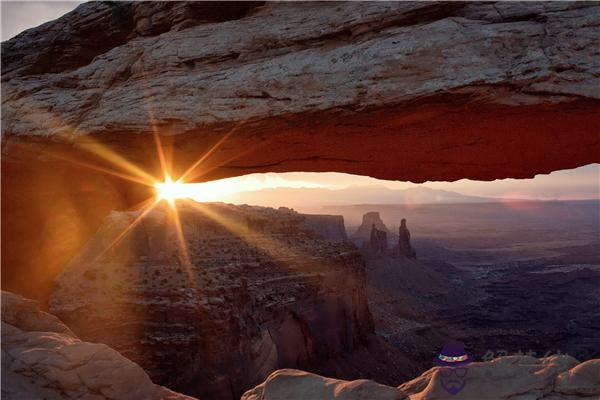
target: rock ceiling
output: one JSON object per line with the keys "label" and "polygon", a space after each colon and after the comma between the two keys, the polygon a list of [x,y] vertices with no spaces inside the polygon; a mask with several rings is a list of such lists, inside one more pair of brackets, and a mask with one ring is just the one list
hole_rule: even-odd
{"label": "rock ceiling", "polygon": [[[193,175],[199,181],[266,171],[335,171],[408,181],[521,178],[600,161],[600,30],[600,6],[596,3],[425,3],[388,2],[320,3],[235,3],[226,8],[204,3],[124,3],[90,2],[59,19],[27,31],[2,44],[2,153],[3,286],[43,300],[48,282],[112,209],[131,207],[148,195],[147,189],[81,165],[115,169],[97,150],[107,148],[157,177],[159,168],[153,133],[158,133],[174,161],[175,176],[216,145],[220,144]],[[34,278],[24,279],[21,271],[37,271]]]}

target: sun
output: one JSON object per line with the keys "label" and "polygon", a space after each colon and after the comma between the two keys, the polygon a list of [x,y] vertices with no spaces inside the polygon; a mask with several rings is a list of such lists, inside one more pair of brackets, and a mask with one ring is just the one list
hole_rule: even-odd
{"label": "sun", "polygon": [[155,182],[155,187],[158,200],[164,200],[173,205],[176,199],[185,198],[189,198],[190,194],[187,185],[179,181],[173,181],[171,177],[167,176],[164,182]]}

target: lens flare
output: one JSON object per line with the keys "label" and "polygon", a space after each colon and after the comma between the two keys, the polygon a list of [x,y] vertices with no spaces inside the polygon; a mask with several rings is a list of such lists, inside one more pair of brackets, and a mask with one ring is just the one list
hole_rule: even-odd
{"label": "lens flare", "polygon": [[159,182],[155,183],[156,192],[158,200],[164,200],[173,205],[176,199],[186,198],[190,197],[189,189],[189,185],[184,184],[179,180],[173,181],[171,177],[167,176],[164,182]]}

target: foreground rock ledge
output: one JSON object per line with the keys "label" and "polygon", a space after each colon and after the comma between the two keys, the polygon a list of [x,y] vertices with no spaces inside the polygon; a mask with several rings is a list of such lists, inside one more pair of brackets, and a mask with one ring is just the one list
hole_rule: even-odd
{"label": "foreground rock ledge", "polygon": [[443,389],[440,383],[439,368],[433,368],[419,377],[396,388],[382,385],[368,380],[345,381],[328,378],[298,370],[285,369],[276,371],[270,375],[264,383],[245,393],[240,400],[399,400],[403,399],[418,400],[428,400],[458,398],[464,400],[544,399],[553,400],[597,399],[600,394],[600,359],[590,360],[580,364],[571,356],[556,356],[540,359],[524,356],[511,356],[497,359],[491,362],[475,363],[469,367],[467,385],[457,396],[452,396]]}
{"label": "foreground rock ledge", "polygon": [[147,374],[137,365],[106,345],[82,342],[57,318],[49,314],[39,311],[37,302],[2,290],[2,398],[7,400],[38,399],[52,400],[79,399],[106,399],[193,400],[192,398],[171,391],[161,386],[153,384]]}
{"label": "foreground rock ledge", "polygon": [[[152,383],[145,372],[137,365],[106,345],[81,342],[58,318],[39,310],[36,302],[2,290],[2,397],[6,399],[128,399],[195,400]],[[469,367],[468,383],[460,394],[460,400],[504,399],[591,400],[600,397],[600,358],[581,363],[569,356],[556,356],[540,359],[524,356],[498,358],[492,362],[474,363]],[[441,388],[438,368],[433,368],[415,379],[395,388],[367,380],[346,381],[329,378],[297,370],[286,369],[273,372],[262,384],[246,392],[240,400],[397,400],[409,398],[413,400],[449,399],[448,394]]]}

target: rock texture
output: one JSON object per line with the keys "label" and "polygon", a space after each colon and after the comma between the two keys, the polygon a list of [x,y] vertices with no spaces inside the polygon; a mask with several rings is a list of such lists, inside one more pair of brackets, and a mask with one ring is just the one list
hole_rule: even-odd
{"label": "rock texture", "polygon": [[244,394],[241,400],[294,400],[298,399],[327,400],[397,400],[401,399],[426,400],[457,398],[468,400],[538,399],[557,400],[593,399],[600,397],[600,360],[591,360],[580,364],[574,358],[567,356],[556,356],[540,359],[525,356],[519,357],[514,356],[501,358],[488,362],[470,364],[467,376],[467,384],[458,395],[453,396],[444,390],[440,383],[441,376],[439,367],[433,368],[419,377],[396,388],[383,386],[371,381],[358,381],[348,382],[328,378],[293,370],[280,370],[271,374],[265,382]]}
{"label": "rock texture", "polygon": [[56,317],[38,310],[38,303],[2,290],[2,398],[18,400],[27,399],[35,400],[96,399],[129,399],[182,400],[191,398],[171,391],[161,386],[155,385],[140,367],[105,345],[82,342]]}
{"label": "rock texture", "polygon": [[[357,245],[361,247],[363,253],[366,258],[387,257],[416,258],[416,251],[412,246],[410,240],[410,233],[406,224],[406,219],[402,219],[399,227],[398,236],[392,235],[381,219],[379,212],[368,212],[363,215],[362,222],[357,230],[351,237],[352,241]],[[397,240],[397,243],[390,249],[388,249],[388,243]]]}
{"label": "rock texture", "polygon": [[[82,342],[56,317],[38,310],[36,302],[2,291],[2,397],[8,399],[128,399],[135,398],[168,400],[193,399],[153,384],[141,368],[105,345]],[[600,397],[600,360],[596,359],[580,363],[570,356],[556,356],[540,359],[524,356],[503,357],[489,362],[470,364],[466,384],[459,398],[468,400],[495,399],[591,400]],[[272,372],[263,383],[243,394],[241,400],[391,400],[408,399],[415,400],[448,399],[448,395],[440,385],[440,368],[433,368],[415,379],[396,387],[382,385],[370,380],[343,381],[296,370],[285,369]]]}
{"label": "rock texture", "polygon": [[367,380],[346,381],[328,378],[298,370],[285,369],[274,372],[260,385],[244,393],[240,400],[323,400],[327,399],[344,400],[400,400],[405,398],[397,388],[381,385],[373,381]]}
{"label": "rock texture", "polygon": [[204,180],[264,171],[339,171],[383,178],[415,181],[525,177],[599,161],[599,34],[600,7],[597,3],[545,2],[347,2],[244,3],[240,4],[165,2],[88,2],[61,18],[28,31],[2,44],[2,183],[3,225],[2,258],[3,286],[46,301],[53,278],[97,228],[110,209],[126,209],[150,195],[148,188],[99,172],[117,167],[97,154],[107,148],[122,155],[154,176],[160,176],[152,132],[157,132],[174,155],[174,172],[177,176],[229,132],[226,143],[213,152],[193,179]]}
{"label": "rock texture", "polygon": [[[150,134],[156,129],[174,136],[183,162],[197,157],[202,146],[234,125],[243,124],[224,153],[238,155],[205,178],[260,171],[335,170],[403,180],[521,177],[598,161],[598,142],[594,129],[600,97],[597,52],[600,42],[596,27],[600,17],[598,3],[509,3],[367,2],[363,3],[275,3],[238,5],[219,14],[219,5],[151,5],[103,3],[85,4],[62,18],[26,32],[3,44],[3,113],[5,134],[21,137],[50,136],[57,140],[84,140],[88,134],[115,144],[133,135]],[[144,150],[130,156],[147,165]],[[248,154],[238,154],[244,144],[252,145]],[[277,151],[263,151],[276,145]]]}
{"label": "rock texture", "polygon": [[246,390],[262,381],[274,370],[287,367],[302,368],[343,377],[381,375],[382,379],[398,378],[398,368],[373,336],[373,321],[367,305],[365,268],[360,254],[350,242],[327,241],[317,232],[308,230],[302,225],[306,217],[291,210],[219,204],[188,203],[179,205],[179,219],[187,250],[183,250],[178,241],[178,234],[167,206],[153,210],[116,245],[106,250],[123,229],[139,216],[139,212],[113,212],[82,251],[56,280],[56,287],[50,301],[50,310],[61,318],[84,340],[106,343],[143,367],[154,381],[184,393],[208,399],[237,399]]}

